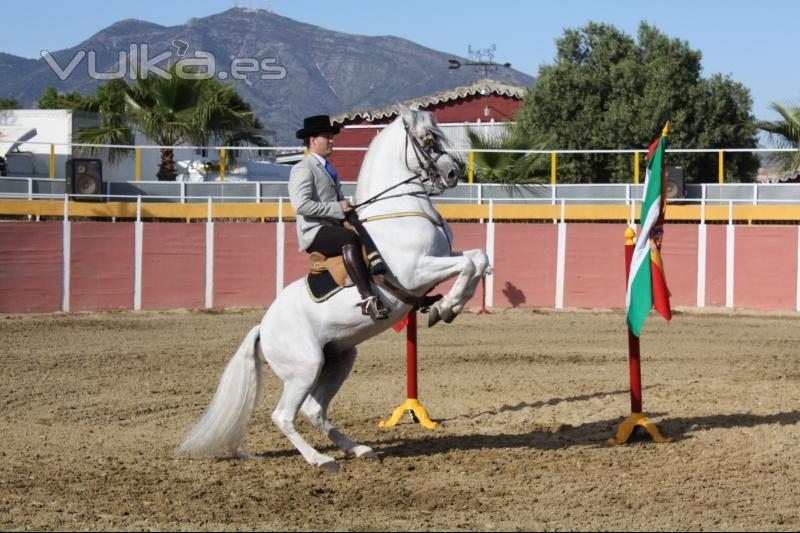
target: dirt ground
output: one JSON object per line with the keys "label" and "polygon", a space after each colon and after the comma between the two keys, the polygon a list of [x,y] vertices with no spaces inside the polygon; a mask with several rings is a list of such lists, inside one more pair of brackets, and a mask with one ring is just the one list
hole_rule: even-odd
{"label": "dirt ground", "polygon": [[453,324],[420,330],[420,399],[441,427],[428,431],[406,418],[395,428],[379,429],[377,423],[405,399],[405,335],[389,331],[362,345],[355,370],[331,406],[331,417],[340,429],[377,450],[382,462],[346,458],[304,421],[299,426],[311,443],[340,459],[341,472],[328,475],[310,468],[268,418],[280,392],[277,378],[267,369],[266,392],[246,437],[248,449],[265,457],[263,461],[173,459],[171,454],[209,402],[225,364],[249,328],[261,319],[261,309],[219,312],[160,312],[0,316],[2,416],[0,420],[0,530],[633,530],[797,530],[800,526],[800,325],[799,315],[678,312],[670,324],[653,315],[647,322],[642,341],[644,412],[674,443],[656,444],[642,434],[620,448],[605,443],[630,411],[626,332],[621,312],[497,310],[490,316],[464,315]]}

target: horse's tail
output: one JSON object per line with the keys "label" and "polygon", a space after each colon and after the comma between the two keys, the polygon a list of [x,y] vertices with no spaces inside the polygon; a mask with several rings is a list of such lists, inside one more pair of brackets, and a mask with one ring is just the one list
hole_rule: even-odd
{"label": "horse's tail", "polygon": [[262,387],[262,359],[259,353],[259,326],[255,326],[245,337],[232,359],[228,362],[211,403],[176,451],[176,455],[186,455],[194,457],[241,456],[247,454],[239,449],[243,441],[251,417],[258,403]]}

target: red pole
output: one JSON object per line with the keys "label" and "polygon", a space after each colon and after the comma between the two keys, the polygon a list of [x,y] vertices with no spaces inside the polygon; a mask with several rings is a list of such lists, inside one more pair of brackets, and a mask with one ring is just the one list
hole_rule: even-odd
{"label": "red pole", "polygon": [[408,413],[412,415],[414,421],[429,429],[434,429],[439,425],[431,419],[426,410],[419,402],[417,398],[418,394],[417,385],[417,312],[413,310],[407,314],[407,320],[405,326],[407,329],[407,398],[405,402],[394,410],[391,418],[387,421],[380,421],[378,426],[384,428],[393,426],[400,420],[404,414]]}
{"label": "red pole", "polygon": [[407,334],[407,399],[417,399],[417,313],[413,309],[408,315]]}
{"label": "red pole", "polygon": [[[633,333],[628,325],[629,365],[631,392],[631,413],[642,413],[641,371],[640,364],[640,349],[639,338],[633,334]],[[625,232],[626,243],[625,248],[626,274],[626,287],[630,275],[630,271],[635,244],[635,231],[631,228],[627,228]]]}

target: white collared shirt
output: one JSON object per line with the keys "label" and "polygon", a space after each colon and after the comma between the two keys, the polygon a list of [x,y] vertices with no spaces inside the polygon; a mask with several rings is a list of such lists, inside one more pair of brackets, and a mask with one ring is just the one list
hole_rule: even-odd
{"label": "white collared shirt", "polygon": [[309,152],[309,153],[317,158],[323,166],[324,168],[326,164],[326,159],[323,157],[313,152]]}

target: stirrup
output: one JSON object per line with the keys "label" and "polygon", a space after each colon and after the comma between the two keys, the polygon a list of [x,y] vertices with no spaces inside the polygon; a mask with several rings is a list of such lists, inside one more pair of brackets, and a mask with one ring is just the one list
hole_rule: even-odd
{"label": "stirrup", "polygon": [[360,302],[363,315],[368,316],[376,320],[380,320],[387,319],[390,312],[388,308],[384,306],[377,296],[369,296]]}

